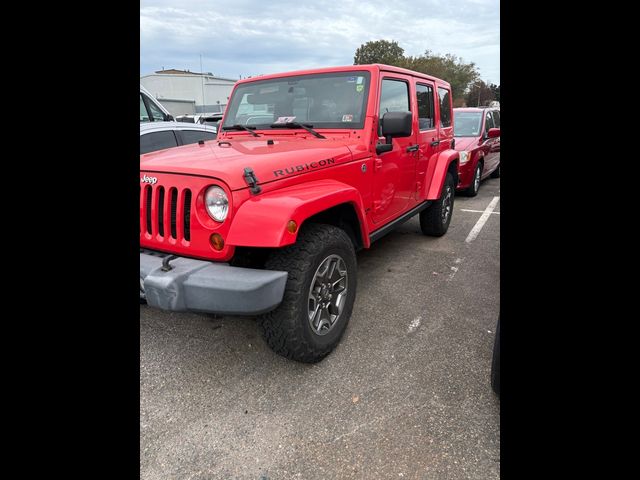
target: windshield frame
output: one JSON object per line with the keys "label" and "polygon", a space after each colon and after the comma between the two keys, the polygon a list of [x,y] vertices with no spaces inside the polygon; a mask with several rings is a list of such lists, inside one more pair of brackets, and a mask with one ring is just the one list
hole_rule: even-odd
{"label": "windshield frame", "polygon": [[[275,78],[262,80],[258,79],[238,84],[234,89],[225,112],[224,121],[221,126],[221,129],[227,126],[231,126],[237,123],[235,117],[233,121],[229,115],[234,108],[237,110],[240,104],[241,98],[237,93],[245,86],[251,85],[252,87],[257,85],[264,86],[275,83],[290,82],[298,81],[302,79],[313,79],[327,77],[350,77],[361,76],[365,77],[365,84],[364,93],[362,101],[362,111],[360,122],[320,122],[312,120],[308,121],[295,119],[293,122],[313,125],[313,130],[324,129],[356,130],[364,128],[368,110],[369,95],[371,88],[371,72],[368,70],[362,70],[354,69],[354,70],[317,73],[297,75],[285,75]],[[255,131],[259,131],[263,130],[272,131],[277,129],[270,127],[278,119],[274,119],[263,124],[251,124],[246,126],[255,127]],[[276,130],[287,130],[287,128],[279,128]],[[239,98],[237,107],[235,104],[237,98]],[[294,126],[290,129],[296,129]]]}
{"label": "windshield frame", "polygon": [[[455,112],[454,110],[454,137],[467,138],[473,138],[478,137],[483,135],[483,128],[486,111],[461,111]],[[479,133],[475,135],[471,134],[472,135],[464,135],[456,134],[455,130],[457,123],[456,118],[462,114],[475,114],[479,115],[480,122],[479,129]]]}

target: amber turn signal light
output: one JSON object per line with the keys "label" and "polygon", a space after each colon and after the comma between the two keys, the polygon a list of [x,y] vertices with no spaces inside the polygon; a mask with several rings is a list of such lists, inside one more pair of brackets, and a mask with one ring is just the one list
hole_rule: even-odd
{"label": "amber turn signal light", "polygon": [[224,241],[221,235],[217,233],[215,233],[210,236],[210,242],[213,247],[215,251],[220,251],[223,249],[224,245]]}
{"label": "amber turn signal light", "polygon": [[292,220],[290,220],[287,224],[287,230],[288,232],[293,234],[297,232],[298,226],[296,222]]}

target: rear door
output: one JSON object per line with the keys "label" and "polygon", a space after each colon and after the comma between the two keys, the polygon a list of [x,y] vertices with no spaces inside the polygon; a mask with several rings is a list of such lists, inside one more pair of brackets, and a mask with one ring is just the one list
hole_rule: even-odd
{"label": "rear door", "polygon": [[418,125],[417,142],[419,146],[417,157],[416,169],[415,198],[420,199],[419,193],[429,186],[423,183],[427,180],[426,175],[431,163],[435,162],[435,158],[432,158],[439,148],[439,140],[438,127],[436,123],[436,88],[433,82],[421,79],[416,79],[415,84],[415,102],[418,115]]}
{"label": "rear door", "polygon": [[439,115],[438,130],[438,147],[437,151],[443,151],[451,148],[452,143],[454,139],[453,124],[452,99],[450,88],[439,85],[437,87]]}

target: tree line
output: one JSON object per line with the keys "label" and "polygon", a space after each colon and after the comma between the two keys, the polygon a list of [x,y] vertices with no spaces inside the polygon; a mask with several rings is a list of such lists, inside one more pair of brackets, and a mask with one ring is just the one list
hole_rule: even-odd
{"label": "tree line", "polygon": [[368,42],[357,48],[354,57],[354,65],[378,63],[396,66],[431,75],[447,81],[451,86],[454,103],[454,107],[463,106],[475,106],[486,105],[493,100],[500,101],[500,85],[488,84],[482,80],[474,62],[466,63],[460,58],[452,54],[438,55],[427,49],[422,55],[414,56],[406,56],[402,47],[395,41],[378,40]]}

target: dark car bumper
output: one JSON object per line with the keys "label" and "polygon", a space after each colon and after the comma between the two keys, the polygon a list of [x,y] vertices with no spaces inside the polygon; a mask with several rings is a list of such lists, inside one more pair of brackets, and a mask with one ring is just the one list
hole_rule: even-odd
{"label": "dark car bumper", "polygon": [[163,256],[140,251],[140,298],[145,299],[149,306],[172,311],[192,311],[234,315],[257,315],[274,309],[281,303],[283,296],[288,274],[282,271],[272,271],[233,267],[227,264],[177,257],[169,262],[171,269],[165,272],[162,267]]}

